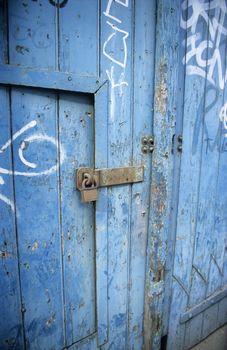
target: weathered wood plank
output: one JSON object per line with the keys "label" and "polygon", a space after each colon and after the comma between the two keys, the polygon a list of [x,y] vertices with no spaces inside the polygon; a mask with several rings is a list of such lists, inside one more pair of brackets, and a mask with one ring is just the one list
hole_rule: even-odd
{"label": "weathered wood plank", "polygon": [[[194,244],[197,212],[198,193],[200,177],[201,152],[202,142],[202,135],[200,132],[197,139],[196,149],[193,148],[193,139],[194,131],[197,126],[195,118],[196,115],[203,115],[205,80],[201,77],[194,75],[190,76],[186,76],[185,83],[183,123],[183,149],[181,163],[181,169],[179,191],[179,200],[177,216],[177,225],[173,276],[174,278],[172,299],[169,323],[168,349],[179,349],[183,348],[184,344],[185,324],[179,325],[180,318],[180,314],[185,311],[188,304],[190,289]],[[207,28],[202,20],[197,22],[196,30],[204,34],[205,38],[207,37]],[[189,12],[187,15],[187,6],[182,16],[185,22],[185,29],[187,29],[187,16],[191,17]],[[190,27],[187,32],[187,41],[185,44],[188,50],[190,50]],[[197,65],[195,56],[191,56],[190,65]],[[186,73],[190,73],[187,69]]]}
{"label": "weathered wood plank", "polygon": [[215,293],[206,299],[205,299],[200,303],[191,308],[181,315],[181,319],[180,322],[183,323],[188,321],[194,317],[198,315],[213,305],[219,302],[227,296],[227,286],[220,289]]}
{"label": "weathered wood plank", "polygon": [[64,344],[63,321],[63,305],[61,263],[61,238],[59,230],[58,205],[58,180],[57,176],[58,158],[58,148],[56,124],[57,109],[55,93],[49,91],[45,92],[23,88],[12,89],[11,100],[13,143],[15,186],[15,201],[17,217],[16,221],[18,236],[19,261],[21,273],[21,283],[26,344],[33,349],[47,349],[55,347],[63,348]]}
{"label": "weathered wood plank", "polygon": [[225,298],[221,301],[220,301],[219,305],[218,318],[218,326],[221,327],[221,326],[226,324],[227,322],[227,298]]}
{"label": "weathered wood plank", "polygon": [[[95,236],[96,238],[96,293],[97,311],[98,345],[100,346],[108,341],[108,196],[108,192],[107,188],[99,188],[99,198],[96,204],[96,224],[95,228],[96,232]],[[108,111],[109,87],[107,82],[95,95],[95,164],[96,168],[104,168],[108,167]]]}
{"label": "weathered wood plank", "polygon": [[[106,77],[110,80],[109,103],[108,134],[108,167],[118,167],[130,165],[132,161],[131,134],[131,71],[132,57],[131,52],[132,33],[131,29],[133,17],[132,18],[133,5],[132,1],[122,1],[114,2],[105,0],[101,2],[101,44],[100,49],[102,53],[101,55],[100,66],[102,77]],[[121,349],[127,346],[128,340],[128,315],[129,275],[129,265],[128,261],[130,242],[130,224],[131,186],[118,186],[108,189],[108,264],[109,332],[108,343],[103,346],[103,350],[112,347]]]}
{"label": "weathered wood plank", "polygon": [[193,317],[193,319],[189,320],[186,324],[185,330],[184,349],[188,349],[190,348],[201,341],[202,335],[202,330],[201,325],[203,321],[203,313],[199,313],[199,314]]}
{"label": "weathered wood plank", "polygon": [[82,2],[78,1],[68,1],[66,5],[59,9],[59,67],[61,71],[73,73],[80,75],[90,75],[98,77],[99,61],[98,61],[99,31],[99,9],[98,7],[99,1],[95,0],[83,0]]}
{"label": "weathered wood plank", "polygon": [[65,310],[65,319],[67,346],[95,332],[95,241],[95,230],[94,203],[81,203],[81,195],[76,189],[75,178],[76,168],[83,166],[94,167],[94,134],[93,130],[94,126],[94,114],[93,97],[89,95],[61,93],[59,97],[59,140],[62,150],[60,154],[61,160],[60,172],[61,204],[60,220],[62,227],[62,234],[64,243],[63,252],[64,282]]}
{"label": "weathered wood plank", "polygon": [[153,130],[155,141],[155,148],[153,153],[152,162],[151,192],[150,199],[149,231],[147,255],[147,269],[145,297],[145,348],[159,349],[162,335],[163,306],[164,300],[164,272],[167,254],[167,245],[166,247],[171,211],[170,202],[172,194],[172,176],[173,164],[172,141],[175,130],[176,112],[178,87],[176,83],[178,80],[178,74],[176,62],[179,55],[179,28],[180,18],[179,3],[171,1],[161,1],[157,3],[157,25],[155,62],[156,66],[155,71],[155,88],[154,121]]}
{"label": "weathered wood plank", "polygon": [[55,69],[57,62],[57,56],[55,51],[57,46],[56,30],[57,18],[57,8],[51,5],[50,1],[43,0],[37,1],[20,1],[8,0],[8,23],[9,31],[8,29],[9,41],[9,63],[13,65],[50,69]]}
{"label": "weathered wood plank", "polygon": [[9,93],[8,89],[1,87],[0,92],[0,152],[0,262],[0,308],[1,312],[0,325],[0,349],[7,349],[12,348],[20,350],[24,345],[23,332],[21,296],[20,289],[20,278],[18,266],[17,234],[15,222],[14,187],[14,180],[12,176],[7,174],[2,174],[2,168],[12,172],[13,167],[12,154],[12,144],[2,150],[2,146],[6,144],[8,140],[11,140],[11,127],[10,104]]}
{"label": "weathered wood plank", "polygon": [[218,304],[215,304],[208,309],[204,311],[203,323],[202,332],[202,339],[206,338],[206,337],[217,329],[218,311]]}
{"label": "weathered wood plank", "polygon": [[129,336],[128,347],[131,349],[141,349],[143,344],[143,333],[144,327],[143,323],[144,305],[144,293],[146,260],[147,236],[148,226],[149,206],[150,192],[149,194],[151,167],[151,153],[143,154],[141,150],[142,146],[142,137],[152,135],[153,88],[154,62],[155,34],[155,3],[145,0],[141,1],[135,1],[135,5],[134,14],[135,18],[134,57],[133,75],[134,79],[134,99],[133,122],[133,165],[145,164],[145,177],[143,183],[133,185],[132,190],[131,234],[130,255],[129,267],[130,271],[129,314]]}

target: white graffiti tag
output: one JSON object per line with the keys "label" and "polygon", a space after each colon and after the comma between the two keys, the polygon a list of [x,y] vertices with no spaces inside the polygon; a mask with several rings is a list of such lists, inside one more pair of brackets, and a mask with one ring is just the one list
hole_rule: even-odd
{"label": "white graffiti tag", "polygon": [[[111,27],[112,31],[103,45],[103,55],[107,57],[114,65],[111,66],[111,68],[106,70],[107,77],[111,84],[111,89],[120,88],[118,87],[128,86],[128,82],[124,80],[125,70],[127,63],[128,50],[127,45],[127,40],[129,33],[125,30],[113,23],[106,21],[106,24]],[[108,0],[107,6],[105,11],[103,12],[104,16],[118,23],[122,24],[122,20],[112,13],[114,13],[114,9],[119,8],[119,5],[128,8],[129,4],[129,0]],[[115,67],[121,68],[121,73],[118,73],[119,78],[117,82],[115,75]],[[116,45],[117,39],[121,45]],[[114,50],[112,49],[114,45]]]}
{"label": "white graffiti tag", "polygon": [[[3,176],[12,175],[16,176],[33,177],[45,175],[49,175],[55,172],[59,166],[64,161],[65,157],[65,153],[63,147],[59,145],[57,141],[52,137],[49,136],[44,133],[35,133],[23,139],[18,149],[18,155],[21,162],[28,168],[33,169],[33,171],[23,171],[14,170],[6,169],[0,166],[0,185],[4,185],[5,183]],[[38,170],[34,171],[37,167],[37,164],[29,161],[25,158],[24,152],[28,145],[34,142],[42,142],[40,143],[46,142],[56,147],[57,154],[60,153],[60,161],[55,164],[47,169],[38,171]],[[34,128],[37,124],[35,120],[33,120],[20,129],[20,130],[13,134],[12,138],[7,141],[0,149],[0,155],[6,151],[17,138],[26,132],[30,129]],[[15,207],[13,201],[7,197],[0,193],[0,200],[2,201],[10,207],[12,211],[15,211]]]}
{"label": "white graffiti tag", "polygon": [[[225,53],[224,44],[227,39],[227,8],[226,1],[222,0],[213,0],[209,1],[203,0],[185,0],[182,4],[182,8],[181,27],[189,32],[187,39],[187,49],[186,54],[182,62],[187,65],[187,74],[191,75],[195,74],[207,79],[211,84],[223,90],[227,79],[227,70],[225,70]],[[184,17],[188,15],[186,14],[189,13],[189,16],[185,21]],[[217,72],[217,78],[214,77]]]}
{"label": "white graffiti tag", "polygon": [[221,109],[219,114],[219,118],[220,120],[223,124],[224,128],[226,131],[225,137],[227,137],[227,103],[225,103],[223,107]]}

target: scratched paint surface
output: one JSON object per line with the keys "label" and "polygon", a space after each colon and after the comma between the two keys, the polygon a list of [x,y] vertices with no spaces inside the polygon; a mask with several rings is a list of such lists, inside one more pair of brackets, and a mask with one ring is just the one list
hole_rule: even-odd
{"label": "scratched paint surface", "polygon": [[[182,122],[183,146],[179,183],[179,201],[177,215],[176,235],[172,287],[172,301],[170,313],[168,336],[168,349],[188,349],[213,331],[227,320],[226,309],[226,298],[222,297],[221,301],[216,303],[209,303],[209,298],[216,293],[220,295],[226,288],[226,261],[227,219],[225,210],[226,204],[225,186],[226,148],[226,50],[227,10],[225,1],[203,1],[182,1],[181,10],[181,20],[180,25],[185,36],[182,45],[182,64],[185,68],[185,89],[183,103],[183,118]],[[190,316],[188,322],[183,322],[183,316],[187,310],[199,310]],[[201,305],[206,305],[203,309],[199,311]]]}
{"label": "scratched paint surface", "polygon": [[[151,169],[150,154],[146,155],[141,152],[141,137],[152,134],[152,122],[155,27],[155,6],[146,0],[135,3],[131,0],[116,0],[75,2],[71,0],[27,0],[16,2],[2,0],[0,8],[0,45],[1,63],[16,69],[22,67],[20,86],[1,87],[0,125],[2,131],[0,135],[0,257],[3,268],[0,272],[1,297],[0,349],[87,349],[141,349],[143,344],[144,285],[145,281],[147,237],[149,214],[149,186]],[[99,201],[95,204],[81,204],[79,192],[75,188],[75,169],[82,166],[95,167],[116,167],[130,165],[145,165],[145,181],[141,184],[100,190]],[[100,89],[89,94],[61,91],[60,83],[54,80],[49,88],[40,89],[40,70],[47,72],[57,72],[69,73],[66,78],[70,82],[70,72],[78,78],[78,86],[90,77],[106,82]],[[27,67],[32,71],[32,88],[23,83]],[[58,91],[52,88],[57,84]]]}

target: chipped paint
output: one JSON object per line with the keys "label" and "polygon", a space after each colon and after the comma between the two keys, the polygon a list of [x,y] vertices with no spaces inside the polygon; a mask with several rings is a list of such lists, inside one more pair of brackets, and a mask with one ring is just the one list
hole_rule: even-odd
{"label": "chipped paint", "polygon": [[158,77],[155,92],[155,105],[156,111],[163,115],[165,115],[166,114],[167,104],[168,91],[167,84],[167,65],[165,60],[163,59],[159,62]]}

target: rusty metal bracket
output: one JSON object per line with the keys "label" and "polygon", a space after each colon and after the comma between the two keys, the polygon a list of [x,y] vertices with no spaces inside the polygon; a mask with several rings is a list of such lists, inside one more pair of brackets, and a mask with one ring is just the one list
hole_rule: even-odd
{"label": "rusty metal bracket", "polygon": [[[144,166],[136,166],[134,167],[110,168],[97,169],[87,168],[81,168],[77,169],[76,178],[76,186],[79,191],[81,191],[82,201],[86,202],[93,201],[97,200],[98,195],[96,199],[88,195],[88,197],[84,196],[84,191],[91,191],[93,188],[98,189],[99,187],[103,187],[119,185],[134,183],[141,182],[144,180]],[[88,200],[83,199],[86,197]],[[88,199],[93,198],[90,200]]]}
{"label": "rusty metal bracket", "polygon": [[144,166],[136,166],[138,167],[133,167],[111,168],[96,169],[86,168],[81,168],[77,169],[76,180],[77,189],[81,191],[83,189],[82,182],[83,184],[85,174],[90,174],[92,178],[94,178],[96,182],[96,188],[103,187],[111,186],[141,182],[144,180]]}

